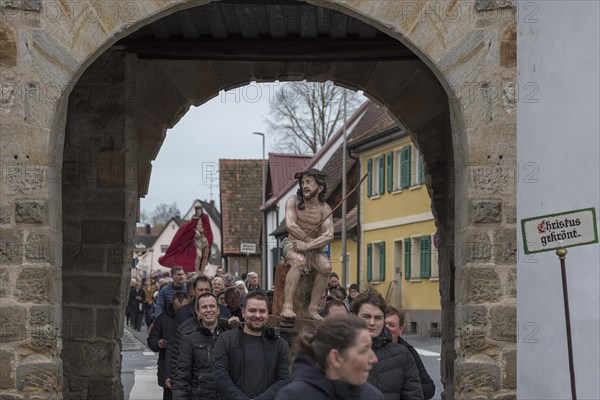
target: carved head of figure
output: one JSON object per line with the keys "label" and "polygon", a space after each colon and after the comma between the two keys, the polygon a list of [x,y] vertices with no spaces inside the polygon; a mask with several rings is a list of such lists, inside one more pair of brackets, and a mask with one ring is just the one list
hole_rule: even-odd
{"label": "carved head of figure", "polygon": [[315,196],[318,195],[319,202],[325,202],[327,189],[326,174],[315,168],[312,168],[306,171],[296,173],[294,178],[298,180],[299,188],[296,195],[298,200],[297,206],[299,210],[304,210],[304,202],[311,199]]}
{"label": "carved head of figure", "polygon": [[191,218],[195,219],[198,219],[203,213],[203,207],[200,203],[199,205],[195,206],[195,215]]}

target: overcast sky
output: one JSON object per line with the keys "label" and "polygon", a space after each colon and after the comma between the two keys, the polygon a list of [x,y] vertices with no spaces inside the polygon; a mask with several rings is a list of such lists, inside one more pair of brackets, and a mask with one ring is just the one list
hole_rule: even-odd
{"label": "overcast sky", "polygon": [[[277,84],[268,83],[260,86],[255,84],[225,92],[199,107],[191,107],[175,127],[167,131],[166,137],[156,159],[152,163],[152,171],[149,189],[146,197],[141,199],[141,209],[152,212],[159,203],[171,204],[175,201],[182,214],[188,210],[194,199],[210,200],[210,177],[214,176],[213,198],[219,209],[218,176],[213,172],[218,172],[218,159],[262,159],[262,138],[252,132],[266,132],[267,126],[264,120],[268,115],[270,98]],[[266,154],[271,148],[270,138],[266,135]]]}

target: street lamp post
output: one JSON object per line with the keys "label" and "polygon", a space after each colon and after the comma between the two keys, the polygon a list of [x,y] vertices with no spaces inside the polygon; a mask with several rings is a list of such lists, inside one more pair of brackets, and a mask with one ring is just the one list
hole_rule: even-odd
{"label": "street lamp post", "polygon": [[[261,223],[262,240],[261,253],[261,274],[262,286],[263,288],[267,286],[267,277],[268,265],[267,267],[268,259],[267,253],[268,249],[267,243],[266,224],[266,212],[262,210]],[[266,169],[265,146],[265,134],[261,132],[251,132],[256,135],[262,136],[262,157],[263,161],[262,168],[262,205],[264,205],[266,201],[265,197],[266,195]]]}

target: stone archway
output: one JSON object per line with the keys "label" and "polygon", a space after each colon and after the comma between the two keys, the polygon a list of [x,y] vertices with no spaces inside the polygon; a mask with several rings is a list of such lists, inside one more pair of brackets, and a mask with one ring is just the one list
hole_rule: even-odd
{"label": "stone archway", "polygon": [[[407,45],[421,59],[408,62],[373,63],[367,79],[364,66],[308,64],[288,62],[254,63],[200,63],[209,85],[198,93],[198,82],[184,62],[142,61],[120,50],[107,48],[137,28],[180,9],[200,5],[183,1],[166,9],[147,1],[137,17],[127,21],[111,20],[103,4],[94,9],[102,29],[85,17],[51,25],[44,18],[36,29],[14,21],[14,26],[33,35],[31,58],[36,68],[15,64],[24,80],[37,82],[38,87],[60,88],[61,96],[30,105],[25,97],[20,112],[29,116],[25,123],[13,115],[9,121],[21,137],[32,138],[20,148],[16,136],[7,136],[10,150],[28,157],[34,144],[41,143],[48,153],[34,154],[42,172],[49,176],[53,166],[62,165],[62,182],[49,179],[27,195],[47,218],[36,220],[21,199],[25,183],[2,182],[8,196],[0,223],[8,225],[4,238],[25,252],[19,257],[3,252],[11,263],[21,265],[20,270],[0,270],[0,277],[16,286],[3,295],[19,329],[32,328],[32,332],[2,338],[15,343],[1,354],[14,383],[1,388],[8,393],[30,391],[62,392],[66,397],[117,398],[122,395],[118,376],[123,297],[127,283],[125,268],[129,237],[137,215],[138,197],[146,191],[150,160],[155,157],[167,126],[173,125],[192,103],[201,104],[220,90],[256,80],[311,78],[315,80],[330,79],[345,86],[361,89],[391,110],[412,132],[425,157],[433,206],[443,245],[440,264],[444,336],[442,370],[448,397],[469,397],[493,391],[508,397],[515,389],[515,254],[514,123],[514,35],[514,11],[488,2],[477,3],[474,9],[459,10],[462,6],[417,6],[405,3],[358,1],[350,8],[338,2],[317,2],[319,6],[334,8],[369,23]],[[52,248],[51,243],[59,243],[64,257],[35,257],[30,250],[36,246]],[[30,297],[28,288],[43,284],[50,289],[45,296]],[[61,382],[60,331],[66,349],[63,353],[65,382]],[[83,42],[69,42],[64,34],[78,30]],[[40,344],[36,329],[55,330]],[[40,374],[53,385],[42,385],[33,377]],[[18,307],[15,301],[34,303]],[[18,171],[25,170],[22,164],[14,163]],[[28,15],[43,10],[23,10]]]}

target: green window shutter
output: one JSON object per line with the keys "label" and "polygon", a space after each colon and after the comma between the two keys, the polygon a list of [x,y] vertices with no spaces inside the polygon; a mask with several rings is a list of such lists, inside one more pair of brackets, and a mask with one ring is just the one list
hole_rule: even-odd
{"label": "green window shutter", "polygon": [[378,194],[383,194],[385,190],[385,183],[384,185],[385,179],[385,155],[380,155],[379,158],[378,169],[379,167],[378,186]]}
{"label": "green window shutter", "polygon": [[370,197],[372,196],[372,159],[368,159],[367,164],[367,172],[368,176],[367,181],[367,196]]}
{"label": "green window shutter", "polygon": [[387,191],[392,193],[393,189],[393,152],[389,152],[387,155]]}
{"label": "green window shutter", "polygon": [[411,239],[409,238],[405,238],[403,242],[404,246],[404,276],[407,281],[411,278]]}
{"label": "green window shutter", "polygon": [[367,280],[370,281],[372,280],[372,244],[368,243],[370,244],[367,244]]}
{"label": "green window shutter", "polygon": [[421,248],[420,250],[421,252],[420,256],[421,260],[421,277],[425,278],[429,278],[431,274],[431,236],[424,236],[420,238]]}
{"label": "green window shutter", "polygon": [[404,188],[409,187],[410,185],[411,169],[410,171],[411,157],[410,146],[404,146],[401,151],[402,174],[401,181],[401,187]]}
{"label": "green window shutter", "polygon": [[424,159],[422,154],[419,154],[419,168],[418,183],[422,184],[423,183],[425,182],[424,163]]}
{"label": "green window shutter", "polygon": [[379,273],[380,279],[381,281],[385,281],[385,270],[386,266],[385,261],[385,242],[380,242],[379,244],[380,250],[379,248],[380,254],[379,252],[380,258],[380,269]]}

